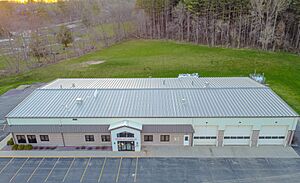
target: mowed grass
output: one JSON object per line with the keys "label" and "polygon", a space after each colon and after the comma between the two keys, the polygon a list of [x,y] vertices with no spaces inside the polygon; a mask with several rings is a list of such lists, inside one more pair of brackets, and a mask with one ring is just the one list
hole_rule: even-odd
{"label": "mowed grass", "polygon": [[[189,73],[198,72],[202,77],[223,76],[247,76],[255,70],[261,73],[265,73],[269,86],[295,109],[300,114],[300,57],[289,53],[272,53],[253,50],[230,49],[224,48],[210,48],[206,46],[200,46],[189,44],[165,41],[149,40],[131,40],[133,41],[124,42],[106,49],[85,55],[79,58],[64,61],[57,64],[41,68],[22,74],[8,77],[0,79],[0,94],[21,84],[28,84],[36,82],[48,82],[57,78],[74,78],[114,77],[118,78],[127,77],[176,77],[180,73]],[[98,65],[83,66],[80,63],[88,61],[106,61]]]}

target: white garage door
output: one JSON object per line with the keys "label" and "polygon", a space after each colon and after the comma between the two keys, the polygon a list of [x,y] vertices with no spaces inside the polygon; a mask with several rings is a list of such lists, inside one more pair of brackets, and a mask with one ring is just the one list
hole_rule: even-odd
{"label": "white garage door", "polygon": [[287,126],[262,126],[262,127],[259,133],[259,137],[258,144],[261,145],[284,145],[287,132]]}
{"label": "white garage door", "polygon": [[196,145],[216,145],[217,141],[218,126],[194,126],[195,134],[194,132],[193,144]]}
{"label": "white garage door", "polygon": [[252,126],[226,126],[224,133],[224,142],[223,140],[224,145],[248,145],[250,144],[250,140],[252,133]]}

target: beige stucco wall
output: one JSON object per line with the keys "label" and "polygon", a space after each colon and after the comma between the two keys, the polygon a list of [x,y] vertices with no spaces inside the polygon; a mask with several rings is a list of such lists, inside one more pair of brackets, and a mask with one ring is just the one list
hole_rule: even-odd
{"label": "beige stucco wall", "polygon": [[298,118],[261,118],[256,118],[77,118],[77,121],[73,121],[72,118],[35,118],[37,119],[24,118],[20,119],[16,118],[8,118],[7,120],[9,125],[38,125],[45,124],[50,125],[50,124],[54,125],[81,124],[87,125],[91,124],[96,125],[110,124],[124,120],[129,120],[143,124],[149,124],[153,125],[164,124],[181,124],[202,125],[217,125],[219,130],[224,130],[227,125],[249,125],[253,126],[253,130],[260,130],[262,126],[267,125],[287,125],[289,130],[295,130],[296,128]]}
{"label": "beige stucco wall", "polygon": [[[189,146],[191,146],[192,140],[192,134],[190,133],[184,134],[186,133],[141,133],[142,142],[142,146],[153,145],[183,145],[184,143],[184,135],[189,135]],[[160,142],[160,135],[170,135],[170,141],[168,142]],[[144,139],[144,135],[153,135],[153,142],[145,142]]]}
{"label": "beige stucco wall", "polygon": [[[25,135],[26,137],[26,141],[28,144],[27,135],[36,135],[37,143],[33,143],[32,145],[37,146],[63,146],[63,141],[61,133],[13,133],[14,138],[16,142],[17,143],[18,143],[17,140],[16,135]],[[41,141],[40,139],[40,135],[48,135],[49,137],[49,141]]]}
{"label": "beige stucco wall", "polygon": [[[65,133],[63,134],[65,142],[65,146],[111,146],[111,142],[102,142],[101,139],[101,135],[110,135],[110,133]],[[85,139],[85,135],[94,135],[94,142],[86,142]]]}

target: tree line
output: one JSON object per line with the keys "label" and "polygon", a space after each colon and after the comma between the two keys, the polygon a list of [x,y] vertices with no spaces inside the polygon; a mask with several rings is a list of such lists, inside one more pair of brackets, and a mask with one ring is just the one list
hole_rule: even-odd
{"label": "tree line", "polygon": [[136,5],[138,17],[137,18],[137,35],[141,37],[155,39],[170,39],[214,46],[234,47],[239,48],[243,47],[274,51],[278,50],[283,51],[295,52],[300,53],[300,0],[137,0]]}
{"label": "tree line", "polygon": [[25,4],[9,3],[2,3],[0,6],[0,61],[5,62],[5,72],[0,71],[0,75],[5,75],[14,74],[29,70],[66,59],[79,56],[98,49],[109,46],[130,36],[133,31],[133,27],[135,1],[129,0],[74,0],[72,1],[60,1],[54,4],[34,3]]}

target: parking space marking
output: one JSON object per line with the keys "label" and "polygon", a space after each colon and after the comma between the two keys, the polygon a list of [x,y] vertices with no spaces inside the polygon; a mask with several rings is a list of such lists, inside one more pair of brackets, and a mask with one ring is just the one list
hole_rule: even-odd
{"label": "parking space marking", "polygon": [[5,170],[8,165],[12,162],[14,158],[13,158],[1,169],[0,174]]}
{"label": "parking space marking", "polygon": [[38,165],[34,170],[30,176],[27,180],[27,182],[29,182],[37,170],[38,169],[45,158],[43,158],[39,163]]}
{"label": "parking space marking", "polygon": [[57,164],[60,159],[61,158],[58,158],[51,170],[48,175],[44,181],[45,182],[47,182],[48,179],[52,173]]}
{"label": "parking space marking", "polygon": [[104,169],[106,162],[107,159],[106,156],[103,164],[102,167],[98,180],[98,182],[100,182]]}
{"label": "parking space marking", "polygon": [[138,158],[137,156],[136,163],[135,171],[134,178],[134,182],[136,182],[137,174],[138,162]]}
{"label": "parking space marking", "polygon": [[87,163],[83,173],[81,177],[80,182],[82,182],[85,174],[90,162],[91,158],[92,157],[90,157]]}
{"label": "parking space marking", "polygon": [[73,158],[73,160],[70,165],[63,179],[63,183],[64,182],[73,164],[74,164],[75,158]]}
{"label": "parking space marking", "polygon": [[9,182],[10,182],[16,177],[20,170],[24,167],[25,163],[30,159],[28,157],[23,163],[21,166],[13,176],[10,180]]}
{"label": "parking space marking", "polygon": [[120,172],[122,161],[122,156],[120,159],[117,175],[116,180],[117,183],[119,178]]}

